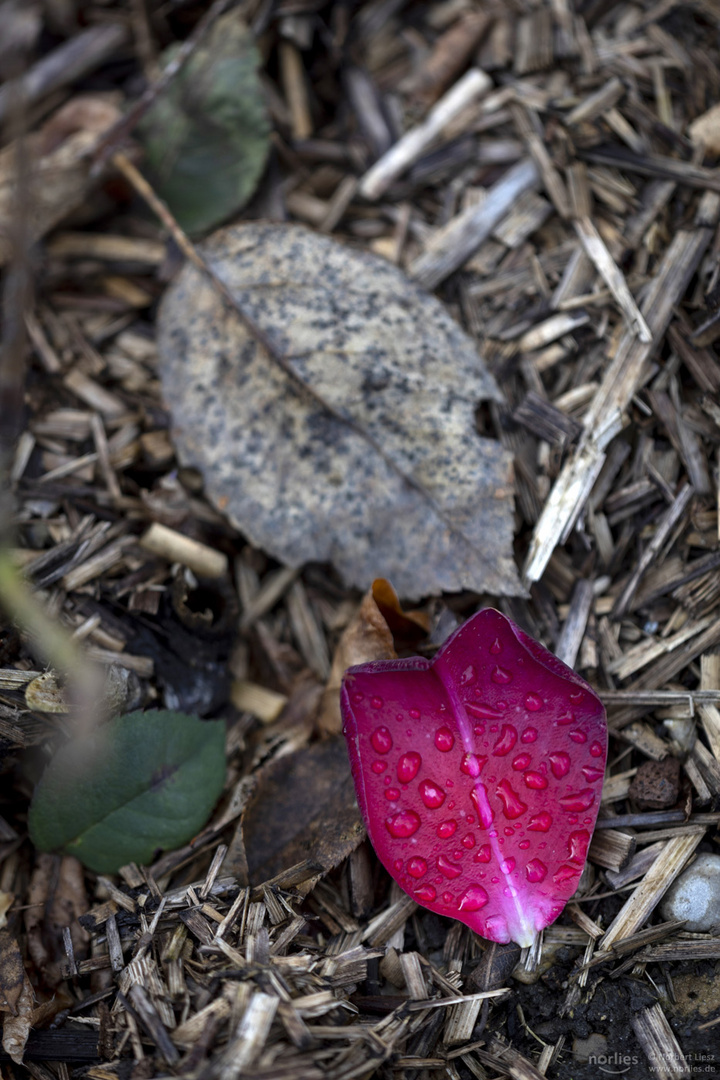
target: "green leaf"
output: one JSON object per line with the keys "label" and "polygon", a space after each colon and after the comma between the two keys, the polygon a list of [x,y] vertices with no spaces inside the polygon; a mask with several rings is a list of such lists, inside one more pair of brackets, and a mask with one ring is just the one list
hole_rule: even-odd
{"label": "green leaf", "polygon": [[221,792],[225,775],[225,724],[221,721],[204,721],[177,711],[134,712],[113,720],[83,740],[72,740],[55,753],[35,790],[29,814],[30,838],[41,851],[61,850],[77,856],[86,866],[100,873],[111,873],[130,861],[149,863],[158,848],[172,849],[186,842],[204,825]]}
{"label": "green leaf", "polygon": [[[163,198],[188,233],[207,231],[241,208],[253,193],[263,171],[269,148],[269,126],[264,97],[257,73],[258,57],[251,34],[235,10],[219,19],[206,38],[138,125],[136,132],[146,151],[146,170],[159,195]],[[178,50],[174,45],[163,54],[163,63],[168,63]]]}

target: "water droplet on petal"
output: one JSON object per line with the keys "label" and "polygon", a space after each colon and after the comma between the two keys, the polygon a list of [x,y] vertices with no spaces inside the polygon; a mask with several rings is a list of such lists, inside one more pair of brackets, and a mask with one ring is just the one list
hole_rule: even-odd
{"label": "water droplet on petal", "polygon": [[479,776],[484,765],[487,761],[487,756],[479,757],[472,753],[466,753],[462,759],[460,767],[461,772],[474,778]]}
{"label": "water droplet on petal", "polygon": [[435,731],[435,744],[438,750],[444,752],[448,752],[453,748],[455,740],[453,733],[448,727],[442,726]]}
{"label": "water droplet on petal", "polygon": [[351,695],[351,699],[354,704],[360,704],[364,699],[364,694],[360,692],[356,691]]}
{"label": "water droplet on petal", "polygon": [[407,866],[407,871],[409,875],[415,878],[420,878],[426,873],[428,868],[426,862],[423,858],[415,856],[409,860]]}
{"label": "water droplet on petal", "polygon": [[557,886],[564,883],[579,875],[581,872],[580,868],[567,865],[562,865],[553,876],[553,881]]}
{"label": "water droplet on petal", "polygon": [[531,758],[530,754],[524,753],[514,758],[512,764],[512,768],[517,771],[521,771],[526,768],[530,764]]}
{"label": "water droplet on petal", "polygon": [[506,685],[510,683],[513,677],[511,672],[497,665],[496,665],[491,672],[490,678],[492,682],[498,685]]}
{"label": "water droplet on petal", "polygon": [[569,738],[577,744],[583,744],[587,741],[587,737],[586,733],[580,730],[575,730],[570,732],[569,733]]}
{"label": "water droplet on petal", "polygon": [[417,708],[410,708],[409,711],[409,716],[414,720],[420,719],[421,713]]}
{"label": "water droplet on petal", "polygon": [[537,740],[538,736],[538,731],[533,727],[527,727],[523,732],[521,737],[521,741],[526,744],[533,743]]}
{"label": "water droplet on petal", "polygon": [[397,801],[400,797],[400,793],[399,789],[393,788],[387,788],[385,792],[385,798],[389,801]]}
{"label": "water droplet on petal", "polygon": [[538,772],[533,771],[529,771],[524,774],[524,782],[527,787],[534,790],[543,790],[548,787],[548,782],[546,778]]}
{"label": "water droplet on petal", "polygon": [[387,727],[381,726],[373,731],[370,742],[373,748],[377,753],[386,754],[392,749],[393,743],[392,735]]}
{"label": "water droplet on petal", "polygon": [[493,747],[492,752],[494,756],[504,756],[510,752],[516,744],[518,736],[517,730],[511,725],[502,725],[500,736]]}
{"label": "water droplet on petal", "polygon": [[526,839],[521,841],[520,841],[518,845],[519,849],[523,850],[527,850],[530,846],[530,841]]}
{"label": "water droplet on petal", "polygon": [[476,840],[474,834],[468,833],[462,838],[461,842],[466,849],[471,849],[475,846]]}
{"label": "water droplet on petal", "polygon": [[376,774],[382,774],[386,770],[387,766],[387,762],[379,760],[372,763],[371,770]]}
{"label": "water droplet on petal", "polygon": [[462,867],[453,863],[444,855],[442,853],[437,860],[437,867],[446,878],[451,879],[457,878],[462,872]]}
{"label": "water droplet on petal", "polygon": [[393,868],[396,873],[400,873],[402,871],[403,863],[401,859],[396,859],[393,864]]}
{"label": "water droplet on petal", "polygon": [[433,781],[426,779],[420,783],[419,788],[420,795],[425,806],[431,809],[436,809],[442,806],[446,797],[446,792]]}
{"label": "water droplet on petal", "polygon": [[564,752],[558,751],[549,755],[552,772],[555,778],[559,779],[566,775],[569,771],[571,766],[571,760],[568,754]]}
{"label": "water droplet on petal", "polygon": [[465,707],[467,711],[473,718],[483,720],[497,720],[502,719],[503,713],[497,708],[483,703],[476,702],[474,703],[467,703]]}
{"label": "water droplet on petal", "polygon": [[460,680],[462,685],[467,685],[473,683],[477,677],[477,673],[475,667],[471,664],[463,671]]}
{"label": "water droplet on petal", "polygon": [[503,646],[499,638],[496,638],[490,646],[489,652],[493,655],[498,655],[503,651]]}
{"label": "water droplet on petal", "polygon": [[430,903],[436,900],[436,891],[434,887],[430,885],[423,885],[413,892],[413,897],[421,903]]}
{"label": "water droplet on petal", "polygon": [[547,832],[552,827],[552,816],[546,811],[543,811],[532,817],[527,827],[529,831]]}
{"label": "water droplet on petal", "polygon": [[483,936],[502,944],[506,944],[510,942],[511,938],[506,920],[503,916],[495,915],[487,919],[485,926],[485,932]]}
{"label": "water droplet on petal", "polygon": [[501,862],[500,867],[501,871],[505,874],[510,874],[513,870],[516,864],[516,862],[514,858],[511,857]]}
{"label": "water droplet on petal", "polygon": [[486,829],[494,820],[494,814],[488,800],[487,790],[482,783],[477,783],[471,794],[471,798],[478,813],[479,824]]}
{"label": "water droplet on petal", "polygon": [[489,899],[487,892],[480,884],[470,884],[460,898],[458,905],[458,910],[471,912],[478,911],[488,903]]}
{"label": "water droplet on petal", "polygon": [[371,704],[372,708],[377,709],[381,709],[384,703],[383,698],[378,696],[374,696],[371,700]]}
{"label": "water droplet on petal", "polygon": [[506,827],[505,826],[504,831],[505,836],[511,837],[514,833],[514,829],[511,827]]}
{"label": "water droplet on petal", "polygon": [[457,823],[454,819],[450,819],[441,823],[437,828],[437,835],[442,839],[451,838],[457,830]]}
{"label": "water droplet on petal", "polygon": [[491,859],[491,846],[488,844],[483,844],[478,850],[474,858],[475,861],[482,863],[489,863]]}
{"label": "water droplet on petal", "polygon": [[410,783],[416,776],[419,770],[422,760],[420,754],[413,751],[402,754],[397,765],[397,777],[399,782],[403,784]]}
{"label": "water droplet on petal", "polygon": [[532,859],[526,866],[526,876],[529,882],[534,883],[538,883],[543,881],[547,874],[548,868],[540,859]]}
{"label": "water droplet on petal", "polygon": [[539,711],[543,706],[543,700],[538,694],[531,692],[525,695],[525,706],[530,711]]}
{"label": "water droplet on petal", "polygon": [[585,778],[589,783],[593,783],[603,779],[604,775],[604,770],[590,766],[585,766],[581,769]]}
{"label": "water droplet on petal", "polygon": [[570,691],[569,698],[570,702],[574,704],[579,704],[583,700],[584,696],[584,692],[581,690]]}
{"label": "water droplet on petal", "polygon": [[577,861],[584,864],[590,840],[590,832],[583,830],[571,834],[568,839],[568,856],[570,860]]}
{"label": "water droplet on petal", "polygon": [[387,829],[391,836],[397,839],[410,837],[415,833],[420,826],[421,822],[420,818],[417,813],[411,810],[403,810],[391,818],[387,819],[385,823]]}
{"label": "water droplet on petal", "polygon": [[497,793],[503,803],[503,812],[506,817],[512,820],[518,817],[527,810],[527,805],[523,803],[519,796],[512,788],[507,780],[503,778],[500,782],[497,789]]}
{"label": "water droplet on petal", "polygon": [[591,744],[590,749],[590,754],[595,757],[599,757],[603,755],[604,749],[601,743],[596,741]]}
{"label": "water droplet on petal", "polygon": [[577,812],[588,809],[595,802],[595,792],[589,788],[579,792],[563,797],[559,799],[559,805],[565,810],[571,812]]}

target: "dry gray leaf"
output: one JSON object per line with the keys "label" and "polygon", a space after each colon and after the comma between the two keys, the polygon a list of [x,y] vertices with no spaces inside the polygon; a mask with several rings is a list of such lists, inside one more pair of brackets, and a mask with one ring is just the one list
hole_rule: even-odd
{"label": "dry gray leaf", "polygon": [[[474,415],[479,402],[500,396],[475,347],[437,299],[425,293],[389,263],[294,225],[252,224],[220,230],[201,248],[210,266],[316,398],[305,395],[257,343],[204,274],[188,264],[166,294],[159,316],[160,372],[180,458],[203,472],[208,495],[252,542],[293,567],[309,561],[331,561],[347,582],[366,589],[376,577],[388,577],[402,597],[412,598],[465,588],[513,596],[523,592],[512,558],[513,495],[511,458],[496,441],[477,436]],[[318,394],[331,410],[317,403]]]}

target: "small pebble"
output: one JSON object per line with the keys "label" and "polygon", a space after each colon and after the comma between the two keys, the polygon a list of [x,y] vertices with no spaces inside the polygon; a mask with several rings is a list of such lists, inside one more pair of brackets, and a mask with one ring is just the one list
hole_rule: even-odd
{"label": "small pebble", "polygon": [[593,1032],[585,1039],[576,1038],[573,1043],[572,1053],[576,1060],[584,1062],[599,1058],[607,1054],[608,1044],[608,1040],[606,1036],[600,1033]]}
{"label": "small pebble", "polygon": [[692,932],[705,932],[720,928],[720,855],[712,854],[701,854],[691,866],[679,876],[668,891],[661,905],[662,916],[667,920],[687,920],[685,929]]}

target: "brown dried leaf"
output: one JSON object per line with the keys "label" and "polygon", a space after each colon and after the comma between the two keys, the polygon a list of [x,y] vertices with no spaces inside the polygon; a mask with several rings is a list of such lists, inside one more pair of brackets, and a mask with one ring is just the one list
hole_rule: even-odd
{"label": "brown dried leaf", "polygon": [[0,929],[7,927],[7,914],[15,900],[15,894],[1,890],[0,891]]}
{"label": "brown dried leaf", "polygon": [[426,612],[416,610],[405,612],[402,607],[398,595],[390,582],[380,577],[373,582],[371,591],[376,604],[391,631],[396,642],[400,642],[405,645],[415,644],[426,637],[430,628],[430,618]]}
{"label": "brown dried leaf", "polygon": [[[108,97],[87,95],[73,99],[61,107],[39,132],[29,135],[26,140],[31,166],[30,192],[32,212],[31,230],[33,239],[40,238],[85,201],[89,192],[97,181],[91,178],[91,153],[99,138],[120,116],[119,110]],[[16,144],[11,144],[0,151],[0,266],[10,257],[10,245],[4,238],[16,209],[14,188],[16,172]]]}
{"label": "brown dried leaf", "polygon": [[4,1050],[16,1064],[22,1064],[25,1046],[32,1026],[32,1019],[34,1000],[33,988],[27,976],[23,971],[20,993],[17,1003],[17,1014],[4,1017],[2,1033],[2,1045]]}
{"label": "brown dried leaf", "polygon": [[5,929],[0,931],[0,1011],[16,1015],[25,977],[24,966],[20,949],[16,939]]}
{"label": "brown dried leaf", "polygon": [[202,471],[209,496],[254,543],[293,567],[312,561],[332,561],[347,582],[366,588],[379,576],[390,578],[401,596],[412,598],[465,588],[505,595],[523,593],[512,556],[513,484],[511,457],[497,441],[478,437],[474,419],[479,402],[500,396],[475,347],[440,304],[383,259],[348,248],[299,226],[255,223],[219,230],[204,246],[204,256],[249,318],[271,339],[276,359],[272,361],[202,272],[188,264],[165,295],[159,318],[159,369],[181,459]]}
{"label": "brown dried leaf", "polygon": [[77,921],[89,908],[82,865],[75,856],[62,856],[38,853],[29,888],[28,906],[25,911],[25,926],[28,937],[28,950],[35,965],[42,973],[44,982],[50,986],[56,986],[62,981],[65,952],[62,935],[63,928],[69,927],[76,956],[80,960],[87,954],[89,936]]}
{"label": "brown dried leaf", "polygon": [[373,660],[390,659],[396,656],[392,634],[375,598],[375,582],[364,598],[356,614],[345,629],[336,648],[329,677],[323,695],[316,723],[320,731],[329,734],[339,734],[342,724],[340,710],[340,689],[343,676],[348,667]]}
{"label": "brown dried leaf", "polygon": [[258,786],[243,819],[243,831],[250,883],[258,884],[305,860],[311,860],[326,872],[340,863],[364,837],[364,828],[358,808],[344,739],[337,738],[310,745],[289,756],[274,760],[258,774]]}

